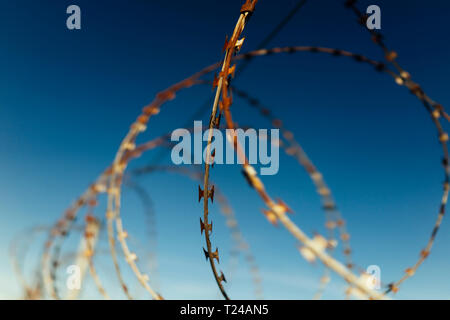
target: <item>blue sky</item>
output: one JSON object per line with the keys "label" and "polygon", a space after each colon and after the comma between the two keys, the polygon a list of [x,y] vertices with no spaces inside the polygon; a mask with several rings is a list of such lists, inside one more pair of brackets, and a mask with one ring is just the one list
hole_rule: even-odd
{"label": "blue sky", "polygon": [[[0,135],[2,150],[0,161],[0,298],[18,298],[20,293],[7,256],[9,243],[18,232],[35,225],[51,225],[63,211],[111,161],[130,124],[157,92],[220,59],[223,42],[234,26],[242,1],[162,1],[156,0],[102,1],[10,1],[0,0]],[[255,96],[274,111],[293,132],[312,160],[323,173],[347,222],[356,261],[361,267],[375,264],[381,266],[383,283],[398,279],[406,268],[415,262],[432,229],[439,205],[443,173],[440,166],[441,150],[436,138],[436,131],[423,107],[405,88],[398,87],[392,79],[350,59],[330,57],[321,54],[297,53],[256,59],[234,84]],[[197,183],[175,175],[152,174],[138,179],[154,200],[158,233],[159,289],[166,298],[220,298],[201,248],[204,241],[199,232],[198,221],[203,209],[196,201]],[[229,199],[260,267],[266,298],[312,298],[322,272],[322,266],[308,264],[299,256],[292,238],[281,228],[273,228],[260,213],[263,204],[242,178],[238,166],[216,166],[212,177]],[[389,47],[399,52],[398,60],[431,97],[446,106],[450,104],[448,84],[450,46],[448,41],[450,4],[444,0],[416,1],[361,1],[360,9],[376,2],[382,9],[382,32]],[[269,46],[308,45],[335,47],[381,59],[381,52],[340,1],[321,0],[308,2]],[[293,220],[309,233],[323,231],[324,216],[310,180],[294,160],[282,155],[278,175],[264,178],[271,194],[284,199],[296,213]],[[450,298],[450,291],[446,273],[450,266],[447,253],[450,241],[448,221],[444,221],[432,254],[416,275],[402,286],[397,298]],[[153,119],[140,141],[145,141],[183,126],[211,94],[210,87],[198,87],[182,92]],[[253,50],[297,2],[260,0],[246,31],[243,51]],[[132,233],[137,252],[144,254],[147,239],[141,205],[131,190],[124,190],[124,227]],[[213,243],[222,251],[222,268],[226,273],[231,239],[215,204],[211,212],[214,225]],[[228,287],[231,298],[253,298],[246,262],[242,259]],[[233,106],[233,116],[239,123],[267,129],[270,125],[237,97]],[[105,254],[97,261],[112,296],[122,298],[109,256]],[[78,4],[82,12],[82,30],[70,31],[65,27],[67,5]],[[342,298],[344,284],[335,275],[325,298]],[[137,296],[147,298],[129,272],[124,271]],[[130,165],[134,168],[150,163],[156,153],[152,152]],[[86,297],[98,297],[89,282],[84,293]],[[77,246],[74,236],[64,248],[69,251]],[[42,242],[35,241],[31,251],[37,253]],[[100,246],[108,249],[103,237]],[[205,113],[199,120],[209,121]],[[97,215],[104,216],[100,206]],[[167,156],[162,163],[170,163]]]}

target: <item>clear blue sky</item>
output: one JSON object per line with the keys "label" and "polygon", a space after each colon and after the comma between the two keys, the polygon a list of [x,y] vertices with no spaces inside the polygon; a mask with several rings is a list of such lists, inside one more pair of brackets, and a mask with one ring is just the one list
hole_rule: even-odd
{"label": "clear blue sky", "polygon": [[[130,124],[157,92],[221,58],[221,50],[226,34],[231,34],[242,1],[164,1],[160,0],[96,1],[0,0],[0,191],[0,298],[18,298],[20,293],[7,257],[8,246],[14,235],[28,227],[53,223],[65,209],[111,161]],[[348,224],[355,259],[360,266],[375,264],[381,266],[383,283],[395,280],[416,260],[432,229],[439,205],[443,173],[440,166],[441,150],[436,138],[436,131],[423,107],[405,88],[398,87],[388,75],[376,73],[368,66],[343,58],[299,53],[256,59],[235,83],[272,108],[292,131],[325,177]],[[200,236],[198,220],[203,208],[196,201],[197,183],[176,176],[158,174],[139,178],[154,200],[157,217],[159,273],[158,280],[160,291],[166,298],[219,298],[218,291],[201,249],[204,239]],[[399,53],[398,60],[431,97],[449,108],[450,96],[448,85],[450,45],[448,41],[450,4],[445,0],[399,1],[361,1],[360,8],[376,3],[382,9],[382,30],[388,45]],[[322,266],[308,264],[299,256],[293,240],[284,230],[273,228],[260,213],[262,203],[244,181],[237,166],[223,166],[214,168],[213,177],[229,198],[261,269],[266,298],[311,298],[322,272]],[[340,0],[310,0],[269,46],[308,45],[335,47],[381,59],[382,55]],[[282,197],[296,212],[292,219],[309,233],[324,232],[320,202],[308,177],[294,160],[282,155],[278,176],[264,178],[272,195]],[[445,220],[431,255],[414,278],[405,282],[397,298],[450,298],[448,278],[450,233],[449,221]],[[149,123],[149,129],[139,141],[150,139],[184,125],[211,94],[210,88],[200,87],[183,92]],[[253,49],[297,2],[260,0],[245,33],[244,52]],[[146,244],[145,225],[140,203],[132,192],[125,190],[123,214],[125,226],[133,236],[136,251],[144,253]],[[253,298],[246,262],[242,261],[227,287],[231,298]],[[215,226],[213,242],[222,252],[221,268],[227,271],[230,238],[215,205],[212,214]],[[266,129],[269,124],[237,98],[233,107],[235,121]],[[108,255],[99,260],[99,267],[112,296],[123,299]],[[65,25],[67,7],[71,4],[80,5],[82,12],[82,30],[69,32]],[[333,282],[325,297],[340,299],[345,285],[333,275]],[[147,164],[154,156],[152,152],[133,164],[132,169]],[[135,283],[132,288],[141,298],[148,298]],[[97,297],[90,284],[85,297]],[[64,249],[76,248],[75,237]],[[42,242],[35,242],[32,251],[37,252]],[[126,270],[128,283],[136,282]],[[196,120],[208,121],[208,114]],[[104,237],[100,246],[108,249]]]}

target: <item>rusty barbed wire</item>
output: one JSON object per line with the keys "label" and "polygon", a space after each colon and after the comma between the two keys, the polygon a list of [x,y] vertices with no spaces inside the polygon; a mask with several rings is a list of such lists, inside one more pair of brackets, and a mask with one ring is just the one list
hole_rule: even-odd
{"label": "rusty barbed wire", "polygon": [[[108,208],[106,214],[110,247],[119,280],[125,293],[130,297],[126,286],[123,281],[117,261],[113,224],[115,223],[119,241],[126,260],[140,282],[155,299],[162,299],[148,284],[148,278],[141,273],[135,262],[137,256],[129,251],[120,215],[120,204],[121,188],[124,172],[131,158],[140,156],[144,150],[138,151],[134,156],[130,156],[136,151],[135,142],[136,137],[145,130],[150,117],[158,113],[161,105],[174,98],[177,91],[193,85],[203,75],[215,69],[220,64],[216,64],[205,69],[185,80],[160,93],[152,103],[144,108],[143,114],[139,116],[122,142],[111,166],[101,185],[108,198]],[[306,260],[318,259],[355,287],[356,292],[372,298],[384,298],[384,294],[380,294],[368,288],[363,277],[358,277],[348,268],[325,252],[331,243],[318,234],[312,240],[285,215],[291,210],[281,200],[275,201],[268,195],[262,182],[249,164],[237,140],[232,137],[232,143],[243,163],[243,172],[248,182],[257,192],[267,206],[264,213],[270,222],[279,221],[304,246],[299,249]],[[398,287],[403,281],[412,276],[424,260],[428,257],[443,218],[448,197],[449,185],[449,172],[447,143],[448,135],[443,129],[439,119],[441,115],[448,121],[448,116],[443,107],[430,99],[419,85],[410,80],[410,76],[395,62],[396,56],[390,52],[386,59],[394,65],[399,74],[389,70],[385,64],[366,60],[360,56],[351,56],[374,65],[377,70],[386,72],[394,78],[397,84],[407,87],[423,104],[430,114],[438,132],[438,138],[442,146],[444,155],[443,165],[445,172],[444,189],[437,220],[430,238],[417,263],[412,267],[407,269],[403,278],[392,284],[386,293],[398,291]],[[235,71],[235,66],[231,67],[231,63],[234,59],[233,55],[241,48],[244,38],[239,39],[249,17],[253,12],[256,1],[247,0],[241,9],[241,13],[232,36],[225,44],[225,56],[219,76],[215,78],[214,84],[217,88],[215,100],[209,124],[209,129],[218,126],[221,114],[225,115],[227,127],[231,129],[235,128],[230,109],[232,98],[231,77]],[[89,197],[98,195],[99,191],[89,189],[68,210],[52,230],[46,243],[42,261],[44,282],[47,288],[52,281],[52,273],[48,263],[53,240],[66,237],[79,209],[85,206]],[[218,250],[212,252],[210,238],[212,226],[208,221],[208,199],[214,200],[214,184],[209,189],[209,177],[210,161],[206,161],[203,191],[199,186],[199,198],[204,200],[204,221],[201,221],[201,230],[205,232],[207,248],[205,255],[210,262],[216,281],[224,297],[229,298],[222,284],[224,278],[223,273],[219,276],[216,270],[214,259],[219,260]],[[237,57],[249,59],[273,53],[294,52],[300,47],[263,49]],[[212,138],[210,133],[207,149],[208,160],[214,157],[210,147]],[[314,47],[302,47],[314,52],[322,52]],[[50,287],[51,296],[57,297],[57,292]],[[345,51],[332,51],[338,55],[346,55]],[[91,185],[95,189],[100,185],[96,184]],[[219,107],[219,117],[215,117]]]}
{"label": "rusty barbed wire", "polygon": [[[199,187],[199,202],[203,196],[203,207],[204,221],[201,221],[201,231],[205,230],[205,238],[207,249],[203,249],[206,257],[209,261],[217,284],[222,294],[226,300],[230,300],[223,286],[223,282],[226,282],[224,274],[218,275],[214,261],[215,258],[219,263],[219,255],[217,247],[213,253],[210,238],[210,232],[212,232],[212,224],[208,224],[208,199],[211,198],[212,203],[214,198],[214,185],[209,189],[209,175],[211,160],[214,156],[215,150],[211,151],[212,133],[212,129],[220,125],[220,115],[225,107],[231,105],[231,100],[223,89],[224,83],[226,83],[228,78],[233,76],[235,72],[236,66],[231,67],[231,62],[233,55],[241,49],[245,38],[239,39],[244,29],[246,24],[253,13],[258,0],[246,0],[241,8],[239,18],[236,24],[232,35],[230,39],[226,38],[223,49],[225,55],[220,74],[215,79],[213,87],[217,87],[213,105],[209,122],[209,131],[206,150],[203,190]],[[219,117],[216,118],[218,105],[220,109]]]}

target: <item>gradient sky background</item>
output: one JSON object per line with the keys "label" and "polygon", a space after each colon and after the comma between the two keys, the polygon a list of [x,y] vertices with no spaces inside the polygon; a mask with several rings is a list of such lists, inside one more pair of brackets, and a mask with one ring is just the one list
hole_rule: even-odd
{"label": "gradient sky background", "polygon": [[[14,236],[25,229],[37,225],[51,225],[65,209],[111,161],[130,124],[157,92],[220,59],[225,35],[232,32],[242,1],[167,0],[88,1],[0,0],[0,177],[0,298],[19,298],[21,293],[8,258],[8,247]],[[384,283],[401,278],[404,270],[415,262],[433,227],[439,205],[443,173],[440,165],[441,153],[435,128],[418,100],[386,75],[374,72],[370,66],[321,54],[297,53],[256,59],[234,83],[270,107],[294,133],[312,160],[323,173],[347,222],[356,261],[360,266],[380,265]],[[152,174],[137,179],[152,196],[157,216],[158,244],[158,289],[167,298],[219,298],[218,290],[202,252],[204,241],[199,232],[198,219],[202,214],[202,206],[196,202],[197,183],[175,175]],[[273,228],[260,213],[263,204],[244,181],[237,166],[216,166],[212,173],[214,180],[229,198],[261,270],[266,298],[309,299],[314,294],[323,269],[320,264],[310,265],[299,256],[292,237],[281,228]],[[448,108],[450,101],[448,75],[450,2],[444,0],[414,1],[378,1],[361,1],[360,8],[377,3],[382,9],[382,30],[388,46],[399,53],[399,61],[423,87],[430,96]],[[341,48],[377,59],[382,59],[381,50],[371,42],[369,35],[356,23],[353,13],[345,9],[342,1],[310,0],[269,46],[312,45]],[[296,213],[292,219],[310,234],[315,231],[324,233],[324,217],[319,200],[308,177],[293,159],[281,155],[279,174],[263,178],[271,195],[282,197]],[[402,286],[397,298],[450,299],[449,221],[444,221],[431,255],[415,276]],[[210,87],[199,87],[182,92],[149,122],[149,129],[139,141],[145,141],[183,126],[212,93]],[[244,52],[253,49],[295,5],[296,1],[261,1],[245,32]],[[144,256],[147,237],[141,203],[130,190],[125,189],[123,215],[125,227],[133,236],[132,244],[137,252]],[[211,213],[214,224],[213,243],[221,252],[221,267],[227,275],[231,239],[215,204]],[[251,281],[245,262],[242,258],[227,287],[231,298],[253,298]],[[235,120],[242,124],[263,128],[271,126],[237,97],[233,106]],[[100,274],[113,298],[123,298],[108,254],[97,259]],[[66,8],[71,4],[80,5],[82,12],[82,31],[69,31],[66,27]],[[325,298],[342,298],[345,284],[334,276]],[[123,264],[127,280],[136,296],[148,298],[131,275]],[[130,166],[135,168],[149,163],[157,153],[150,152]],[[42,245],[42,236],[33,243],[31,252],[36,254]],[[77,238],[73,237],[64,248],[67,252],[76,248]],[[83,296],[98,298],[90,283]],[[108,249],[104,234],[99,247]],[[208,121],[208,113],[196,120]],[[148,267],[144,258],[142,268]]]}

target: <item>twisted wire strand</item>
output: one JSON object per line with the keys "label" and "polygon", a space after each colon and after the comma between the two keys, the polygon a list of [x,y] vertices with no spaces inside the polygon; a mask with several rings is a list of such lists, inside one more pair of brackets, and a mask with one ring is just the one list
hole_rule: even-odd
{"label": "twisted wire strand", "polygon": [[218,249],[213,253],[210,238],[210,230],[212,233],[212,226],[208,222],[209,206],[208,202],[210,197],[213,202],[214,192],[214,186],[209,190],[209,181],[210,167],[212,156],[211,144],[212,140],[213,130],[219,124],[216,116],[220,101],[220,110],[224,109],[224,104],[230,104],[230,98],[228,98],[223,88],[228,78],[234,74],[236,66],[231,67],[232,58],[236,52],[240,50],[245,38],[239,39],[251,14],[253,13],[257,0],[247,0],[241,8],[240,14],[232,35],[229,41],[227,39],[224,45],[225,55],[220,73],[217,79],[217,87],[210,117],[209,124],[209,128],[206,152],[203,189],[203,207],[204,225],[206,226],[205,235],[205,239],[207,247],[205,254],[210,263],[213,274],[217,284],[224,298],[230,300],[223,285],[225,279],[223,271],[219,277],[214,260],[215,258],[219,263],[219,256]]}

